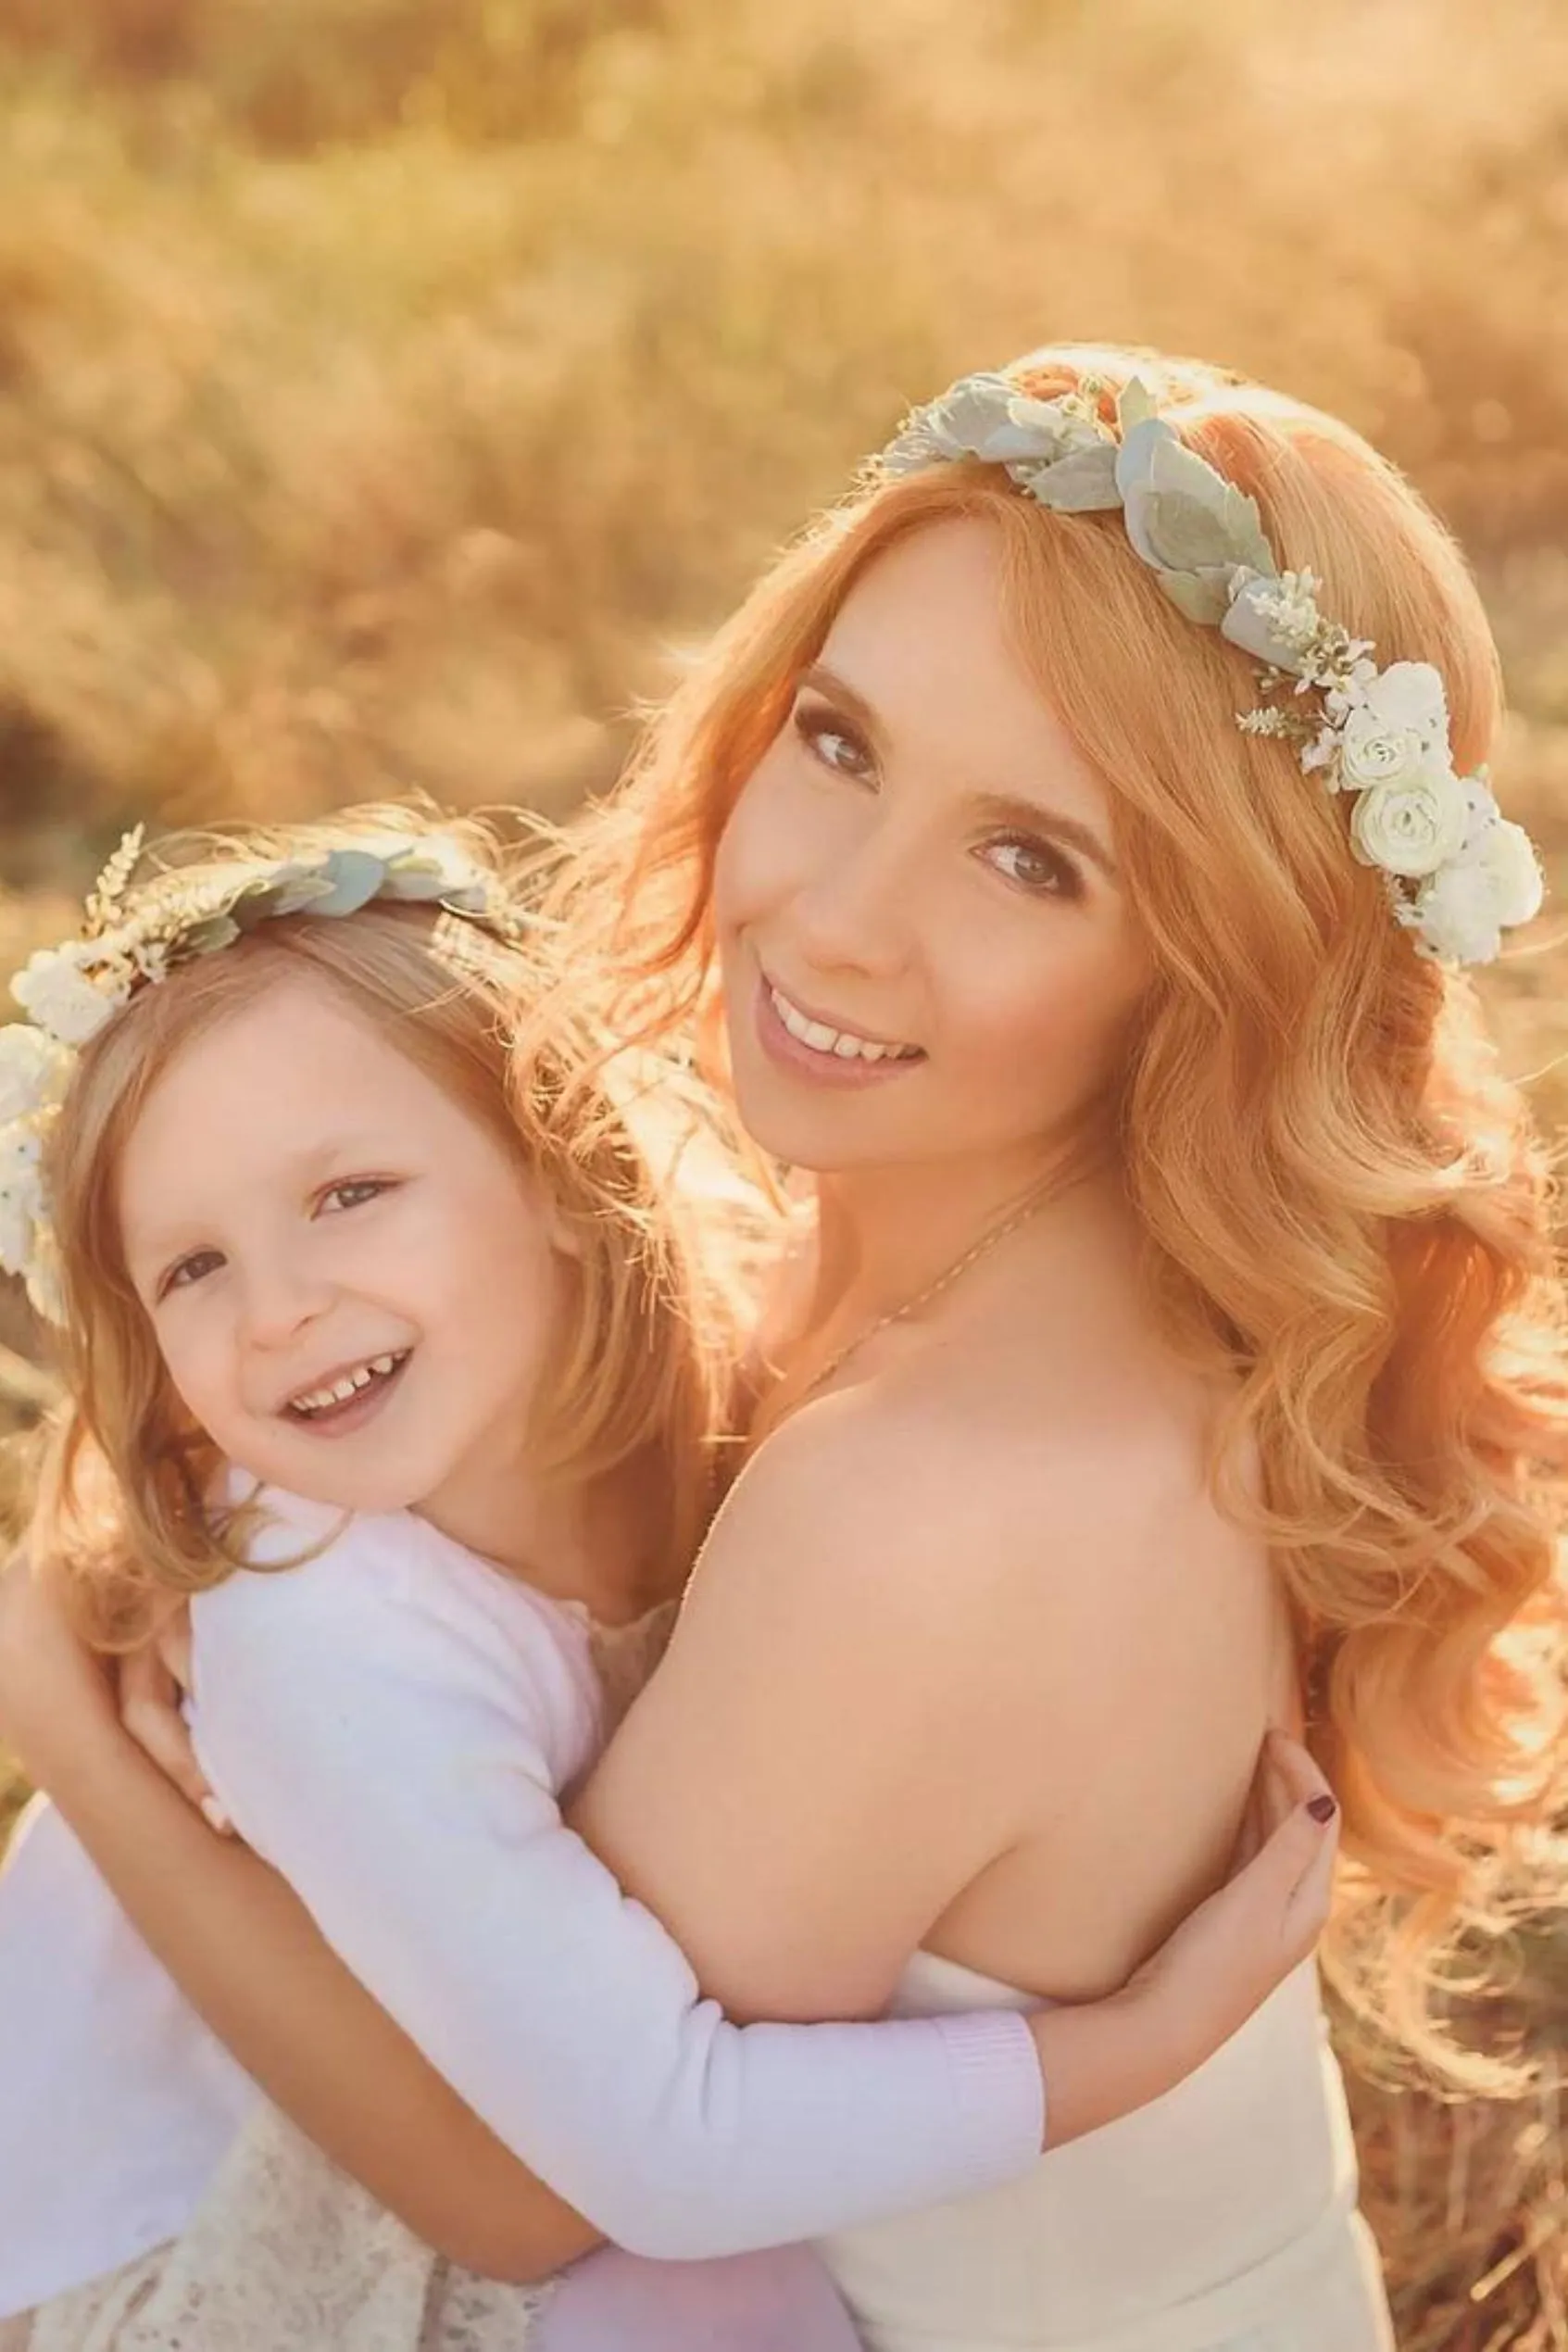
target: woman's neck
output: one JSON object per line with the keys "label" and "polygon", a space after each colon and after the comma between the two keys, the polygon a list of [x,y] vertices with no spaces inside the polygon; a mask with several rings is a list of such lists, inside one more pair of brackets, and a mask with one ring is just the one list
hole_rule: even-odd
{"label": "woman's neck", "polygon": [[757,1440],[816,1389],[870,1337],[929,1298],[931,1314],[944,1312],[944,1277],[953,1276],[954,1306],[992,1287],[999,1266],[1026,1252],[1033,1280],[1072,1294],[1123,1289],[1137,1258],[1136,1232],[1119,1174],[1107,1156],[1083,1149],[1047,1163],[1037,1152],[1029,1163],[907,1167],[822,1180],[815,1231],[804,1234],[764,1322],[760,1349],[767,1365],[753,1436]]}
{"label": "woman's neck", "polygon": [[1109,1172],[1090,1149],[1081,1148],[972,1162],[962,1160],[829,1176],[819,1180],[816,1277],[807,1327],[818,1332],[866,1327],[903,1308],[997,1229],[1036,1203],[1027,1219],[1032,1228],[1075,1219],[1087,1191],[1105,1189]]}

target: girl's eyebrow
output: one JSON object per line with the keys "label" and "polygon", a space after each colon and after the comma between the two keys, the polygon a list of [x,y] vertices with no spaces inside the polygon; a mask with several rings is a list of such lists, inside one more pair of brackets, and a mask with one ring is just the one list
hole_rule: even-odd
{"label": "girl's eyebrow", "polygon": [[[1088,859],[1112,886],[1120,885],[1120,873],[1110,846],[1094,826],[1023,796],[985,793],[973,796],[970,805],[985,822],[1050,833]],[[859,724],[875,748],[884,748],[886,739],[875,710],[858,690],[825,663],[818,661],[801,674],[797,690],[815,690],[834,701]]]}

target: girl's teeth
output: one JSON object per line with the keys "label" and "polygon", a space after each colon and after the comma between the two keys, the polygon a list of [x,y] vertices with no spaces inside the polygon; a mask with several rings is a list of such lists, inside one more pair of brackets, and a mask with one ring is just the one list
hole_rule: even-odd
{"label": "girl's teeth", "polygon": [[295,1410],[308,1414],[322,1411],[333,1404],[345,1402],[370,1386],[376,1377],[385,1377],[395,1369],[398,1359],[395,1353],[383,1355],[371,1360],[353,1373],[345,1376],[329,1388],[299,1397],[295,1402]]}

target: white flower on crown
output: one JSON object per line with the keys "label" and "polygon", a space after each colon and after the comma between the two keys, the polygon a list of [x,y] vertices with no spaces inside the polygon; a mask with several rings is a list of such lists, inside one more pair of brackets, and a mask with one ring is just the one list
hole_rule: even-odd
{"label": "white flower on crown", "polygon": [[62,1101],[73,1064],[73,1057],[64,1046],[37,1027],[20,1022],[0,1026],[0,1126]]}
{"label": "white flower on crown", "polygon": [[1345,698],[1349,702],[1338,729],[1341,779],[1358,789],[1451,774],[1447,714],[1441,678],[1431,665],[1400,661],[1349,688]]}
{"label": "white flower on crown", "polygon": [[11,981],[11,997],[49,1037],[65,1046],[81,1049],[94,1036],[130,995],[129,980],[111,971],[95,980],[86,977],[84,967],[100,962],[98,944],[69,940],[58,948],[35,951],[26,967]]}
{"label": "white flower on crown", "polygon": [[1530,921],[1540,909],[1545,888],[1533,844],[1524,827],[1500,818],[1485,828],[1460,855],[1431,878],[1416,901],[1414,921],[1431,952],[1462,963],[1487,962],[1500,952],[1502,929]]}
{"label": "white flower on crown", "polygon": [[36,1228],[45,1217],[45,1204],[41,1168],[42,1145],[33,1128],[17,1120],[0,1131],[0,1267],[10,1273],[25,1273],[31,1261]]}
{"label": "white flower on crown", "polygon": [[34,1219],[25,1201],[0,1191],[0,1269],[10,1275],[24,1275],[31,1263],[35,1227]]}
{"label": "white flower on crown", "polygon": [[1351,843],[1361,861],[1402,878],[1420,879],[1435,874],[1459,854],[1463,846],[1469,823],[1469,802],[1462,785],[1451,773],[1436,770],[1428,774],[1406,774],[1394,782],[1370,784],[1356,795],[1350,818]]}

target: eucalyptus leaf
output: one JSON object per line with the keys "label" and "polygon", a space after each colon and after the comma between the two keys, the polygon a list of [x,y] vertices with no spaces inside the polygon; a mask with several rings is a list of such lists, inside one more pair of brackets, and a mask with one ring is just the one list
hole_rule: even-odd
{"label": "eucalyptus leaf", "polygon": [[326,894],[313,898],[306,911],[320,917],[342,917],[359,911],[381,892],[386,874],[385,861],[366,851],[343,849],[330,853],[324,867],[330,887]]}
{"label": "eucalyptus leaf", "polygon": [[1123,436],[1136,425],[1153,417],[1156,410],[1154,396],[1141,379],[1135,376],[1124,386],[1118,399],[1118,422]]}
{"label": "eucalyptus leaf", "polygon": [[324,872],[296,865],[246,886],[232,902],[232,911],[243,928],[248,929],[264,921],[310,911],[320,899],[330,894],[332,886]]}
{"label": "eucalyptus leaf", "polygon": [[1042,505],[1060,512],[1110,511],[1122,506],[1122,497],[1116,476],[1116,448],[1112,443],[1105,442],[1070,453],[1031,475],[1025,484],[1030,496]]}
{"label": "eucalyptus leaf", "polygon": [[1159,570],[1158,584],[1168,599],[1189,620],[1208,627],[1222,624],[1229,604],[1226,570],[1189,571]]}
{"label": "eucalyptus leaf", "polygon": [[1121,445],[1116,473],[1123,494],[1129,538],[1142,560],[1157,569],[1188,572],[1223,565],[1243,565],[1272,577],[1278,568],[1262,531],[1256,505],[1181,442],[1164,421],[1151,417],[1135,425]]}

